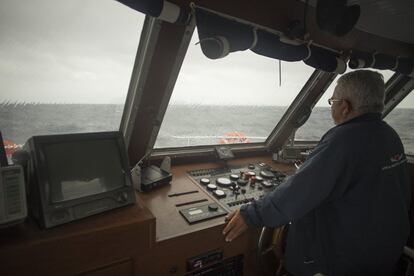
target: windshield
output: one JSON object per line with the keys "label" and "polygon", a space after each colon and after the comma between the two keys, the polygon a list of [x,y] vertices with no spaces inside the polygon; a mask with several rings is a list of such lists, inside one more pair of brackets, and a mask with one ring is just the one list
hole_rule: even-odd
{"label": "windshield", "polygon": [[4,0],[0,2],[0,99],[0,129],[9,146],[20,146],[32,135],[118,130],[129,85],[144,18],[143,14],[134,11],[116,1],[108,0],[95,0],[83,1],[79,0],[65,1],[40,0],[24,1]]}
{"label": "windshield", "polygon": [[389,125],[393,127],[400,137],[404,146],[406,154],[414,155],[414,101],[414,94],[411,90],[411,93],[396,106],[384,119]]}
{"label": "windshield", "polygon": [[264,142],[293,100],[307,81],[314,69],[301,62],[282,62],[280,72],[279,61],[261,56],[249,51],[236,52],[218,60],[211,60],[204,56],[199,45],[195,45],[198,41],[198,33],[195,31],[179,75],[155,145],[156,148],[239,143]]}

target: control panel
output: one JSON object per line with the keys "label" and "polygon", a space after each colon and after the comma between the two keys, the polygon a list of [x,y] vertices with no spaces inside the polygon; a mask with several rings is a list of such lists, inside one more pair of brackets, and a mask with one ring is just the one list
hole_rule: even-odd
{"label": "control panel", "polygon": [[235,167],[231,167],[195,170],[187,172],[191,178],[192,178],[217,199],[226,207],[228,211],[236,210],[243,204],[259,199],[273,190],[284,181],[286,175],[278,171],[274,170],[266,163],[254,163]]}
{"label": "control panel", "polygon": [[179,211],[182,216],[186,219],[189,224],[192,224],[197,222],[206,220],[220,216],[223,216],[227,214],[227,212],[221,208],[221,207],[214,203],[183,209]]}

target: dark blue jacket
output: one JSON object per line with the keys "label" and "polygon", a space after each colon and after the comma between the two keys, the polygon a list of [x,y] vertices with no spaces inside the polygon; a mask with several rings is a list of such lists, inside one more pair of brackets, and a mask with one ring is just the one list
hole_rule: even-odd
{"label": "dark blue jacket", "polygon": [[295,174],[266,197],[251,204],[242,206],[241,214],[248,225],[275,227],[290,223],[285,254],[286,269],[296,275],[313,275],[320,272],[326,275],[388,275],[400,256],[409,234],[408,207],[409,203],[409,184],[406,160],[402,143],[396,132],[382,120],[380,114],[365,114],[339,125],[327,132],[309,157]]}

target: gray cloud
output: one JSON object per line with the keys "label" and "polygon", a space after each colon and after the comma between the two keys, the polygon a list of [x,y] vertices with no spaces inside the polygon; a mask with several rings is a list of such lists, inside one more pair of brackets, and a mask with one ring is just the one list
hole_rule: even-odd
{"label": "gray cloud", "polygon": [[[85,0],[59,1],[43,0],[27,1],[1,0],[0,8],[0,101],[14,101],[64,103],[123,103],[128,89],[133,65],[143,23],[144,15],[130,9],[114,0]],[[172,97],[172,103],[201,104],[242,104],[265,105],[289,105],[314,70],[301,62],[292,63],[282,62],[282,86],[279,88],[278,61],[257,55],[249,51],[234,53],[220,60],[210,60],[202,54],[199,45],[194,45],[198,40],[197,32],[195,32]],[[326,99],[333,93],[329,90],[321,100],[319,105],[326,105]],[[413,100],[407,100],[408,105],[412,107]],[[386,77],[390,76],[391,72],[385,72]]]}
{"label": "gray cloud", "polygon": [[0,35],[2,39],[0,43],[0,73],[1,93],[0,100],[38,102],[101,103],[108,103],[112,102],[123,103],[126,95],[142,27],[144,16],[112,0],[101,1],[97,0],[81,1],[53,1],[37,0],[23,3],[15,1],[1,1],[0,6]]}

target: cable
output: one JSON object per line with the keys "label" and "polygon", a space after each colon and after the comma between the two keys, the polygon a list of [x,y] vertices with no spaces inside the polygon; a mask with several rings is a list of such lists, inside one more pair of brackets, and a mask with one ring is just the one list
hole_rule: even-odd
{"label": "cable", "polygon": [[282,83],[281,77],[282,73],[281,72],[282,68],[281,64],[281,60],[279,58],[279,87],[281,87],[281,83]]}

